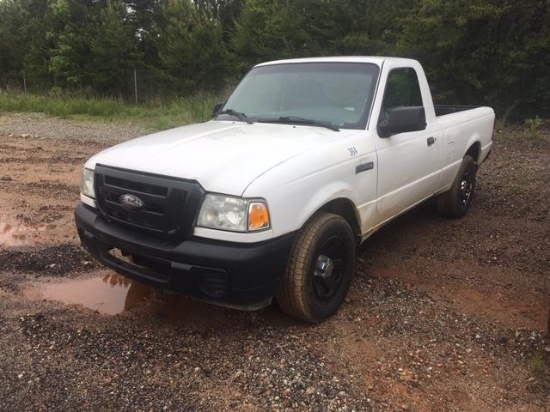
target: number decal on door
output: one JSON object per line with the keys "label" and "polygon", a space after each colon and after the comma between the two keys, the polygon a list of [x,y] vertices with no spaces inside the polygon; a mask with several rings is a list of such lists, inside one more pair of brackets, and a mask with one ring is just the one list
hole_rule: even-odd
{"label": "number decal on door", "polygon": [[356,156],[358,153],[357,149],[353,146],[351,147],[349,147],[348,150],[351,157]]}

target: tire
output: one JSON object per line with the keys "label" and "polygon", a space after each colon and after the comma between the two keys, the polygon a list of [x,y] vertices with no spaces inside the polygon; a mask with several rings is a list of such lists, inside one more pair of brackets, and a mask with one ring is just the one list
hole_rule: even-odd
{"label": "tire", "polygon": [[281,309],[290,316],[307,322],[318,323],[334,315],[342,304],[347,294],[355,267],[356,242],[354,234],[350,226],[345,219],[337,215],[323,212],[316,215],[303,227],[294,243],[281,289],[276,298]]}
{"label": "tire", "polygon": [[470,155],[466,155],[463,159],[462,163],[453,183],[450,190],[442,194],[437,197],[437,209],[440,214],[447,217],[458,218],[465,216],[471,204],[475,190],[477,167],[477,163]]}

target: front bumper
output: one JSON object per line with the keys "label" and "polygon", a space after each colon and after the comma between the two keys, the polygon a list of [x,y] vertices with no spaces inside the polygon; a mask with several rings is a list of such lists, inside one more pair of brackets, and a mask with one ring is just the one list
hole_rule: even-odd
{"label": "front bumper", "polygon": [[153,286],[178,292],[198,299],[220,304],[251,309],[266,306],[279,290],[295,235],[293,233],[268,241],[250,244],[239,243],[192,237],[180,243],[175,244],[110,223],[94,209],[82,203],[76,208],[75,221],[82,244],[97,260],[124,276]]}

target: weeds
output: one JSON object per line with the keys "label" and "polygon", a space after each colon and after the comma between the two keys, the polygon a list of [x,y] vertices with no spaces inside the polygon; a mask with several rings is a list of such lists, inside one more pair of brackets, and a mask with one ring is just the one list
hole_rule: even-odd
{"label": "weeds", "polygon": [[506,120],[503,118],[496,118],[495,125],[494,129],[496,133],[501,134],[505,130],[506,126]]}
{"label": "weeds", "polygon": [[544,356],[538,353],[529,361],[531,369],[535,372],[541,372],[545,370],[547,366],[547,363]]}
{"label": "weeds", "polygon": [[543,120],[537,116],[533,117],[535,118],[526,119],[525,124],[529,133],[529,134],[532,138],[536,138],[540,136],[539,135],[541,128],[543,124]]}

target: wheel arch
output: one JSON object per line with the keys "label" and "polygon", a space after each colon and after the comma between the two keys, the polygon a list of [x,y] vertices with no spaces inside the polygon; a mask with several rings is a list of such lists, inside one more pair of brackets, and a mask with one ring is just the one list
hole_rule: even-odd
{"label": "wheel arch", "polygon": [[479,158],[481,151],[481,145],[479,141],[477,141],[470,145],[470,146],[466,152],[465,155],[469,155],[470,156],[475,160],[476,164],[478,164],[480,159]]}
{"label": "wheel arch", "polygon": [[321,207],[314,215],[319,212],[323,212],[332,213],[340,216],[346,220],[352,229],[358,244],[360,243],[361,235],[361,231],[360,222],[357,209],[354,204],[350,199],[344,198],[339,198],[330,201]]}

